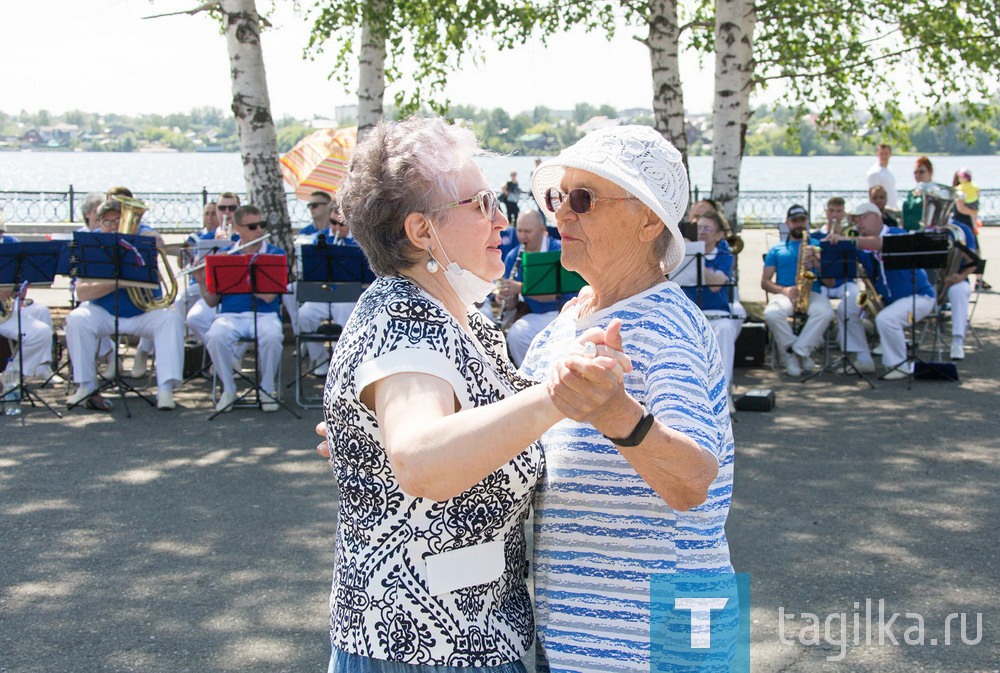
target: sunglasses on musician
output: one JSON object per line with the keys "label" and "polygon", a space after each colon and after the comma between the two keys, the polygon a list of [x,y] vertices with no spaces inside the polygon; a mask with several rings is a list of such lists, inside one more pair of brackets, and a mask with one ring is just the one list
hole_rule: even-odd
{"label": "sunglasses on musician", "polygon": [[307,204],[309,209],[314,209],[329,204],[329,202],[311,202]]}
{"label": "sunglasses on musician", "polygon": [[444,210],[477,202],[480,210],[483,215],[488,221],[492,222],[495,218],[498,208],[498,202],[495,194],[489,190],[483,190],[472,197],[462,200],[446,204],[433,209],[429,212],[439,212]]}
{"label": "sunglasses on musician", "polygon": [[223,204],[221,205],[217,205],[217,209],[221,211],[229,211],[231,212],[236,210],[238,206],[234,204]]}
{"label": "sunglasses on musician", "polygon": [[329,222],[330,226],[346,226],[346,222],[332,219]]}
{"label": "sunglasses on musician", "polygon": [[246,227],[250,231],[255,231],[258,227],[262,229],[266,229],[268,227],[268,223],[261,221],[262,222],[246,223],[240,225]]}
{"label": "sunglasses on musician", "polygon": [[594,191],[588,188],[575,188],[564,194],[559,188],[553,187],[546,190],[544,197],[545,208],[554,213],[558,211],[564,201],[568,201],[570,209],[577,214],[585,214],[591,212],[596,206],[596,202],[609,201],[637,200],[635,196],[615,197],[598,197]]}

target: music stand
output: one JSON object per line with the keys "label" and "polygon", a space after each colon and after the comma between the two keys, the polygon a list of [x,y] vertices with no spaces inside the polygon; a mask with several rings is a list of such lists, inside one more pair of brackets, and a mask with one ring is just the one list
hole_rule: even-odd
{"label": "music stand", "polygon": [[[234,400],[233,406],[253,394],[255,398],[254,403],[259,409],[263,409],[262,393],[267,395],[282,408],[297,418],[302,418],[275,396],[261,387],[260,356],[258,321],[257,294],[285,294],[287,286],[287,275],[286,256],[282,254],[267,254],[257,253],[252,255],[246,254],[232,254],[210,255],[206,256],[206,271],[207,289],[210,294],[250,294],[253,317],[254,334],[253,339],[257,349],[252,380],[240,371],[234,372],[251,386]],[[208,420],[212,420],[225,409],[215,411]]]}
{"label": "music stand", "polygon": [[882,259],[885,270],[910,270],[911,292],[910,338],[907,344],[907,358],[878,377],[883,380],[887,374],[908,365],[905,370],[907,374],[907,389],[911,387],[915,371],[919,365],[925,370],[936,370],[946,379],[957,381],[957,369],[953,374],[920,359],[917,354],[916,325],[916,274],[918,269],[940,269],[945,267],[947,260],[949,241],[947,233],[926,231],[886,236],[882,238]]}
{"label": "music stand", "polygon": [[[29,284],[52,284],[61,250],[64,246],[57,242],[37,242],[11,243],[0,246],[0,288],[9,288],[15,291],[15,295],[22,294]],[[2,391],[4,395],[17,393],[17,400],[27,399],[34,408],[36,400],[60,419],[63,415],[47,403],[33,390],[26,385],[23,361],[23,332],[22,311],[23,299],[16,299],[18,347],[18,385],[11,389]]]}
{"label": "music stand", "polygon": [[[159,289],[158,261],[155,238],[146,235],[96,232],[74,232],[71,248],[71,274],[77,281],[84,280],[113,281],[115,286],[113,310],[114,324],[113,341],[116,349],[120,336],[120,290],[130,287]],[[112,388],[119,394],[128,418],[132,418],[127,402],[126,393],[132,393],[154,407],[156,402],[125,381],[118,366],[114,375],[90,394],[95,395]],[[71,409],[84,402],[82,400],[67,407]]]}
{"label": "music stand", "polygon": [[[200,239],[194,240],[194,245],[186,247],[186,254],[188,258],[184,266],[192,266],[203,263],[207,255],[216,253],[233,245],[233,240],[224,238]],[[211,368],[211,360],[205,362],[203,358],[204,364],[183,380],[182,385],[201,376]],[[185,359],[187,348],[187,337],[185,337]],[[192,287],[189,282],[188,288]]]}
{"label": "music stand", "polygon": [[[858,277],[859,252],[853,241],[841,241],[837,243],[821,242],[820,247],[820,279],[844,280],[844,286]],[[851,372],[874,389],[874,385],[857,367],[850,359],[847,349],[848,336],[847,329],[848,320],[846,319],[849,306],[845,306],[844,319],[842,323],[842,342],[844,351],[838,359],[810,374],[800,381],[804,383],[824,372],[836,372],[839,366],[842,374],[846,375]],[[848,294],[845,287],[842,302],[848,302]]]}
{"label": "music stand", "polygon": [[588,284],[578,273],[565,269],[561,264],[561,250],[553,251],[532,253],[528,252],[522,253],[522,296],[550,295],[577,292]]}

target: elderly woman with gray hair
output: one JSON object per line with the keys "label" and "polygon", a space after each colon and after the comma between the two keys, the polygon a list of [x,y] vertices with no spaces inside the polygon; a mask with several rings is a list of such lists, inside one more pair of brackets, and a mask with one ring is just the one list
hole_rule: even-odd
{"label": "elderly woman with gray hair", "polygon": [[519,661],[534,638],[531,605],[525,583],[526,567],[523,525],[543,463],[536,439],[564,417],[585,418],[618,394],[629,363],[621,353],[616,323],[580,336],[537,386],[519,376],[506,356],[503,335],[472,306],[485,298],[505,269],[498,246],[506,221],[484,175],[471,159],[481,152],[471,132],[436,119],[413,119],[400,123],[380,122],[356,148],[339,198],[344,216],[378,277],[361,297],[344,330],[330,366],[324,402],[329,451],[340,495],[331,609],[331,672],[395,671],[524,671]]}
{"label": "elderly woman with gray hair", "polygon": [[567,418],[541,435],[547,470],[535,501],[535,593],[541,655],[539,670],[589,672],[661,670],[651,667],[650,622],[650,576],[654,573],[732,573],[724,527],[730,505],[734,449],[724,368],[716,338],[704,315],[676,284],[663,278],[681,263],[685,248],[677,225],[689,200],[686,173],[680,153],[649,126],[621,126],[595,131],[536,169],[532,178],[532,192],[562,234],[562,265],[581,274],[591,287],[534,339],[521,372],[543,378],[569,344],[582,333],[621,321],[621,339],[634,367],[611,400],[583,423]]}

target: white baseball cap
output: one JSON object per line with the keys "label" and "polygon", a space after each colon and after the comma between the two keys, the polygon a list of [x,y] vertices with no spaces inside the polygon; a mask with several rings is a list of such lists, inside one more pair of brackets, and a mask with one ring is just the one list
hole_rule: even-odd
{"label": "white baseball cap", "polygon": [[859,217],[866,214],[873,214],[878,215],[881,219],[882,215],[881,210],[875,205],[869,202],[865,202],[857,206],[852,214],[856,217]]}

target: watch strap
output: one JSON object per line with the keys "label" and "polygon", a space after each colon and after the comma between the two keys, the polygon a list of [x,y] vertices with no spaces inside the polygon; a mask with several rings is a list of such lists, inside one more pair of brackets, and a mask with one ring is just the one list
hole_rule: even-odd
{"label": "watch strap", "polygon": [[648,409],[645,404],[639,403],[644,413],[641,419],[637,424],[629,436],[624,438],[613,438],[605,435],[603,436],[617,446],[626,447],[632,447],[636,446],[642,442],[656,419]]}

